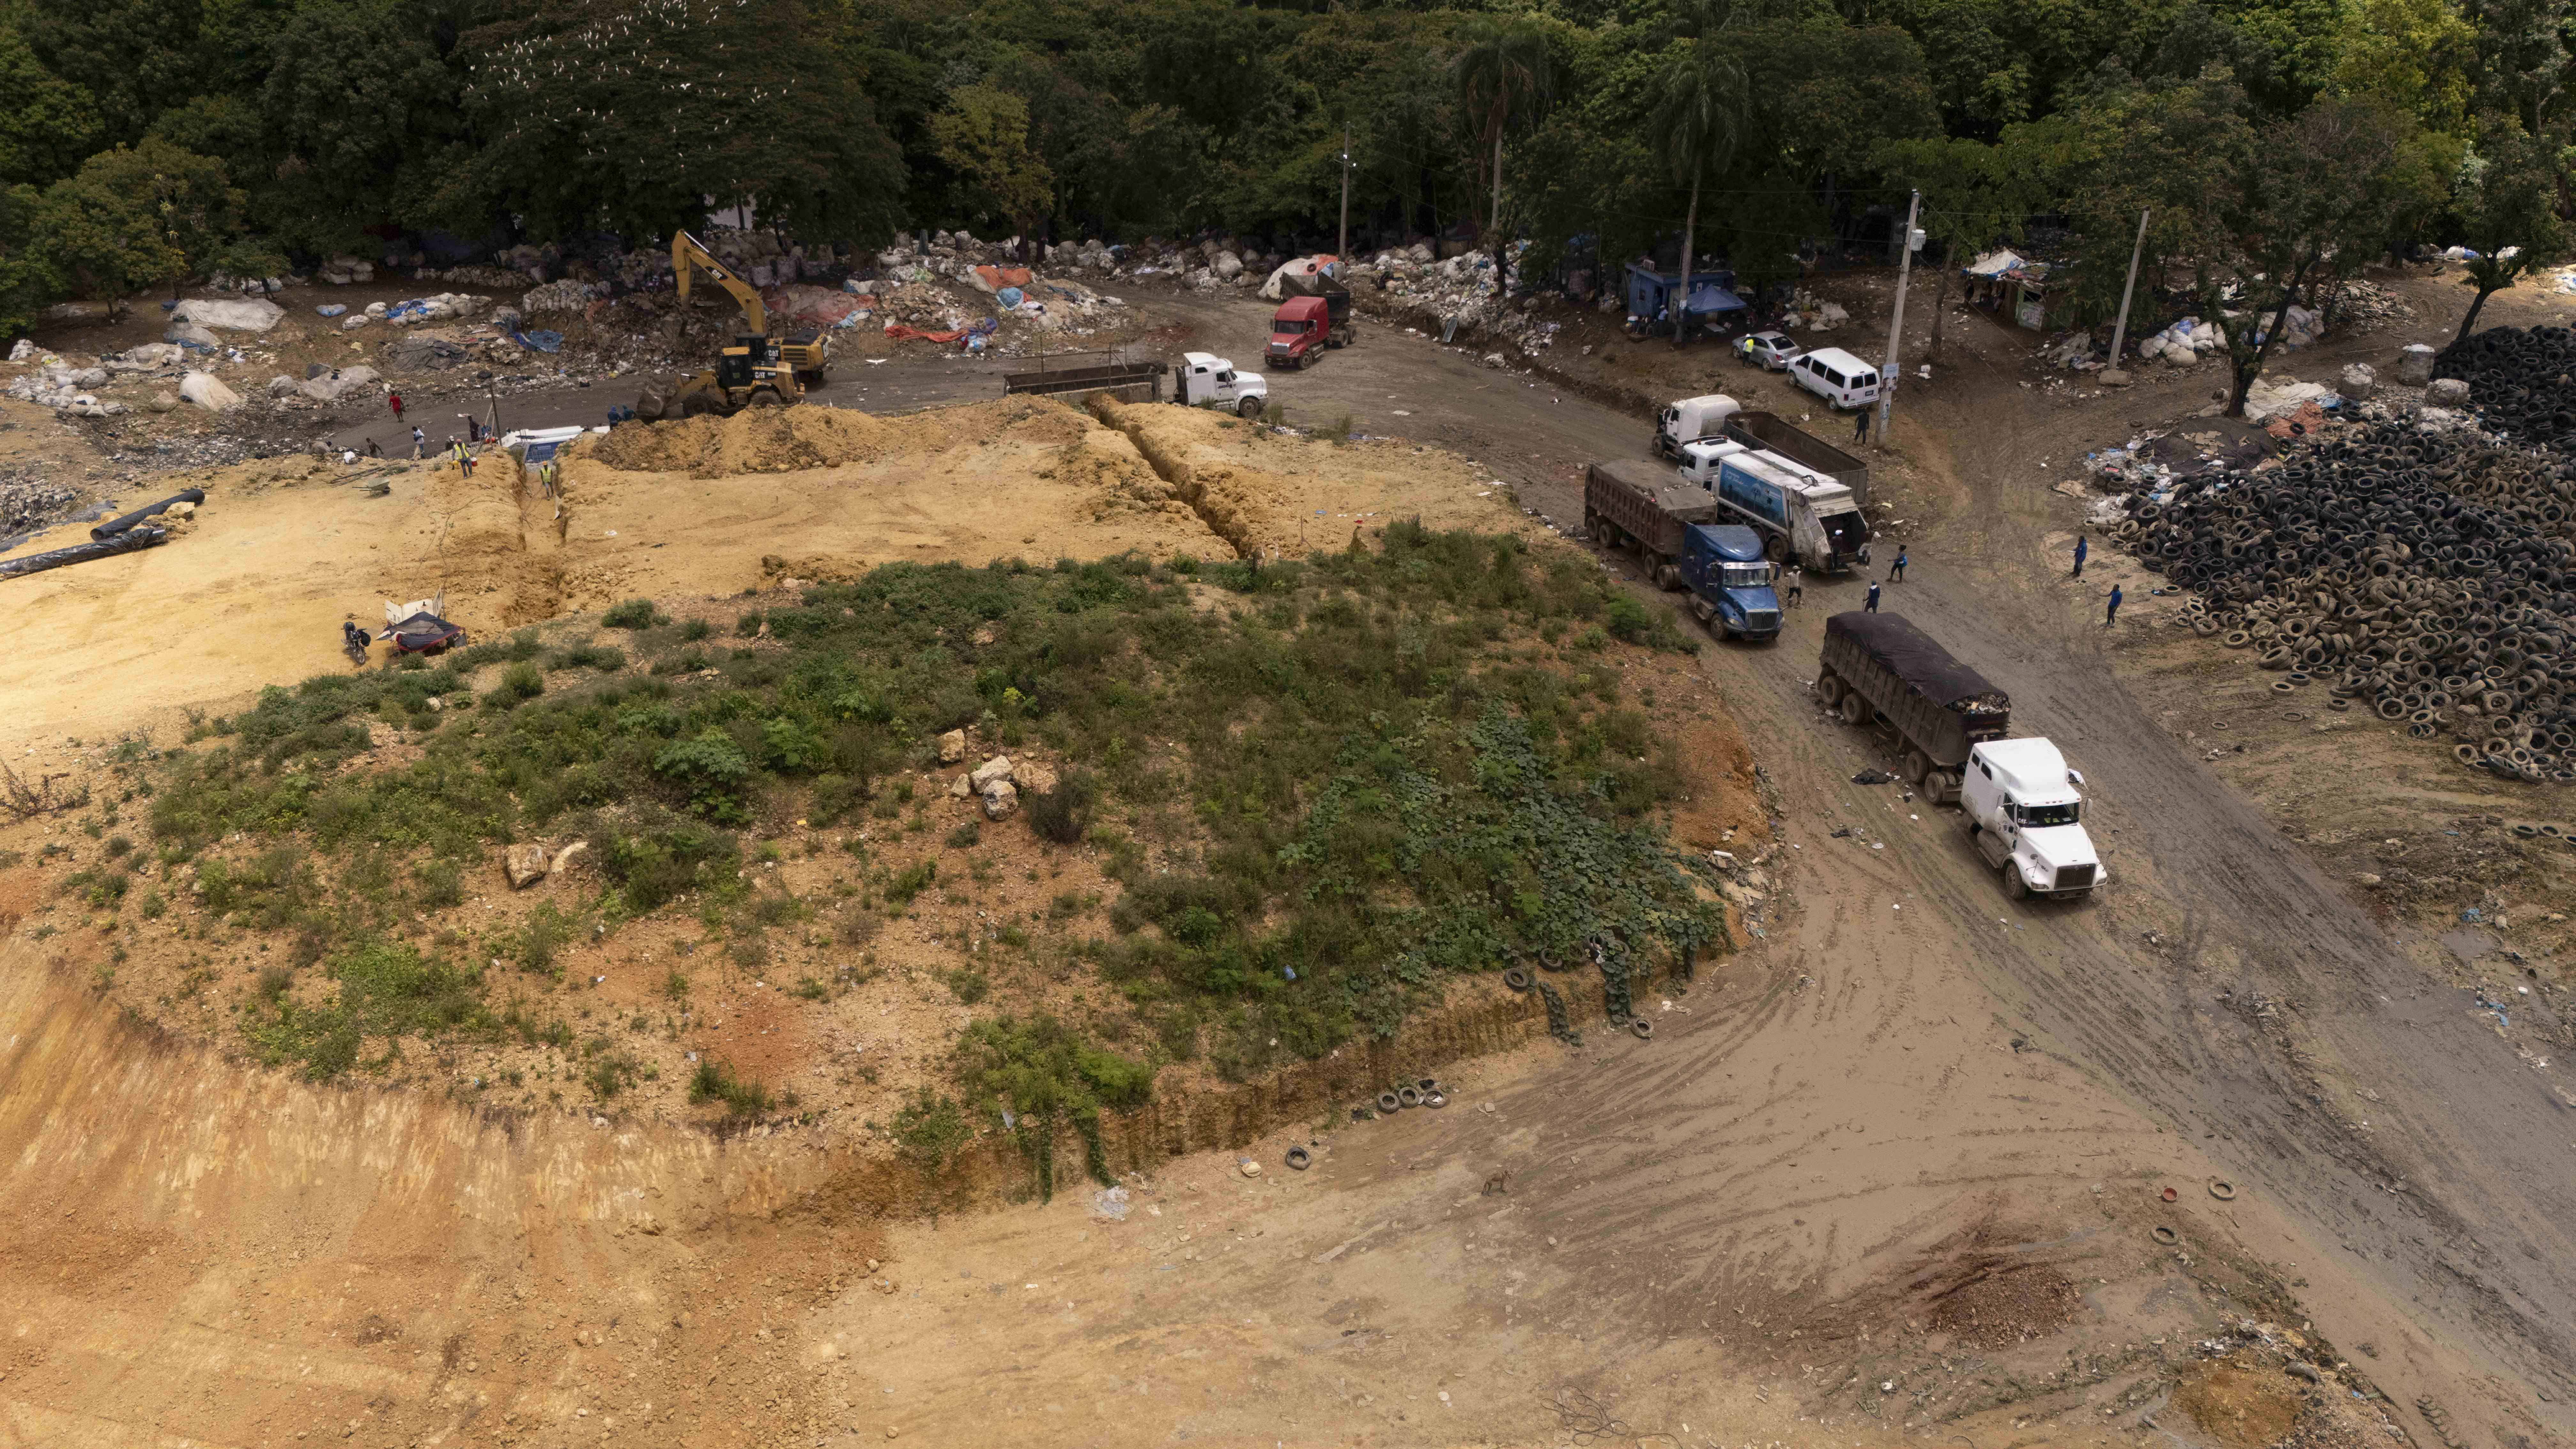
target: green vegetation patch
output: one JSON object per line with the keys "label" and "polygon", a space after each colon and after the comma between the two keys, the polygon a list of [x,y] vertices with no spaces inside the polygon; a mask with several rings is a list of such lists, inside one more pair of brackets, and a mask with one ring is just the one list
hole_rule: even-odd
{"label": "green vegetation patch", "polygon": [[[861,851],[868,906],[889,914],[985,878],[985,864],[939,853],[991,845],[995,826],[932,815],[955,807],[912,790],[940,732],[971,726],[982,744],[1064,760],[1058,787],[1022,796],[1030,832],[1050,849],[1089,850],[1123,890],[1106,904],[1077,899],[1034,944],[1015,926],[998,937],[1016,958],[1084,962],[1113,993],[1083,1024],[987,1025],[957,1066],[963,1111],[1081,1129],[1100,1109],[1141,1098],[1160,1063],[1196,1057],[1235,1079],[1396,1028],[1448,978],[1530,961],[1601,969],[1615,1010],[1629,973],[1671,962],[1721,931],[1651,813],[1683,785],[1682,765],[1625,698],[1617,639],[1687,651],[1669,612],[1617,593],[1582,555],[1534,556],[1519,539],[1395,526],[1382,545],[1298,563],[1156,565],[1131,556],[1090,563],[890,566],[763,611],[759,648],[690,645],[649,628],[632,636],[647,659],[697,652],[706,668],[669,678],[543,650],[532,634],[494,649],[507,708],[425,710],[430,696],[469,697],[455,669],[379,671],[276,689],[163,764],[150,804],[156,856],[239,924],[304,933],[310,958],[379,967],[412,908],[458,899],[462,871],[514,839],[587,837],[610,890],[576,916],[546,909],[488,952],[545,974],[573,932],[687,901],[747,964],[768,960],[763,934],[804,921],[810,909],[746,879],[739,826],[855,817],[894,822]],[[354,1040],[427,1029],[370,1025],[407,995],[351,986],[343,963],[339,1006],[302,1008],[280,993],[252,1027],[265,1051],[330,1072],[357,1060]],[[467,1023],[477,978],[417,961],[439,1022]],[[419,757],[394,769],[340,769],[390,719],[413,734]],[[692,1095],[753,1111],[757,1093],[709,1063]],[[120,896],[112,866],[80,884],[103,907]],[[1080,1036],[1125,1041],[1143,1027],[1140,1061]],[[629,1079],[612,1065],[592,1085],[605,1098]],[[848,912],[840,934],[864,941],[869,917]],[[953,980],[970,1000],[987,989],[980,970]],[[1049,1188],[1052,1163],[1017,1126]]]}

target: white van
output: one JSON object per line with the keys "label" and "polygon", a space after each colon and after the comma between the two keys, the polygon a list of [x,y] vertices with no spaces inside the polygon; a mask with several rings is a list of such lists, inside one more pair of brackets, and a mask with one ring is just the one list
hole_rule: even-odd
{"label": "white van", "polygon": [[1880,394],[1881,380],[1878,368],[1839,348],[1826,348],[1801,354],[1788,365],[1787,374],[1797,385],[1811,391],[1835,408],[1857,408],[1875,404]]}

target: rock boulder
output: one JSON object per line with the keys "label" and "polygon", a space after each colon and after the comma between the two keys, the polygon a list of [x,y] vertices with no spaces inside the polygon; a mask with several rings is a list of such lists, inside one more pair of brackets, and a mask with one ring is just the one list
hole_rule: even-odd
{"label": "rock boulder", "polygon": [[546,850],[541,845],[524,844],[507,847],[503,866],[512,889],[522,889],[544,878],[549,871],[550,861]]}

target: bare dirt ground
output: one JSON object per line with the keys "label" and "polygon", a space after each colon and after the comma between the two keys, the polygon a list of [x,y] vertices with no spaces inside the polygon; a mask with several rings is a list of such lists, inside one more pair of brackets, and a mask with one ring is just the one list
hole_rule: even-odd
{"label": "bare dirt ground", "polygon": [[[1489,476],[1439,452],[1381,440],[1338,447],[1277,435],[1246,421],[1172,408],[1131,410],[1113,427],[1060,403],[1012,399],[891,421],[838,409],[794,409],[620,431],[574,451],[553,499],[501,454],[466,477],[452,464],[375,464],[352,469],[298,455],[161,478],[154,488],[206,487],[208,501],[173,542],[141,553],[11,580],[12,647],[0,661],[0,683],[25,737],[100,736],[183,709],[220,710],[261,686],[338,670],[339,621],[381,624],[383,603],[446,593],[450,617],[480,638],[634,597],[720,599],[798,578],[848,577],[889,561],[1093,558],[1133,551],[1155,559],[1343,546],[1357,530],[1416,515],[1437,526],[1523,527]],[[85,523],[37,534],[8,557],[86,542]]]}
{"label": "bare dirt ground", "polygon": [[[1823,614],[1857,600],[1857,581],[1817,581],[1781,644],[1663,665],[1712,689],[1744,727],[1777,815],[1763,875],[1737,899],[1753,948],[1656,1011],[1655,1040],[1606,1037],[1448,1068],[1450,1108],[1296,1133],[1322,1160],[1289,1173],[1282,1131],[1245,1155],[1188,1155],[1134,1183],[1124,1221],[1106,1221],[1089,1195],[930,1222],[853,1222],[874,1198],[826,1141],[499,1116],[413,1094],[302,1089],[124,1025],[69,958],[19,930],[4,947],[0,1149],[23,1207],[0,1226],[0,1300],[15,1304],[0,1418],[22,1441],[275,1443],[335,1431],[357,1443],[574,1443],[638,1433],[687,1444],[881,1441],[1094,1443],[1711,1444],[2385,1442],[2380,1412],[2419,1445],[2557,1443],[2576,1371],[2570,1204],[2553,1073],[2421,964],[2440,945],[2400,913],[2380,922],[2266,811],[2273,798],[2323,798],[2345,741],[2285,736],[2257,800],[2204,760],[2187,707],[2225,707],[2223,676],[2185,676],[2143,607],[2107,637],[2090,593],[2057,581],[2069,459],[2186,406],[2205,377],[2099,401],[1960,366],[1961,381],[1909,392],[1883,497],[1916,562],[1890,600],[2015,694],[2020,727],[2054,737],[2088,773],[2113,883],[2081,907],[2009,904],[1945,812],[1848,779],[1883,748],[1822,718],[1805,692]],[[1543,516],[1569,520],[1581,460],[1642,453],[1644,421],[1384,328],[1278,388],[1292,418],[1453,448]],[[1204,308],[1194,345],[1249,351],[1266,308]],[[2559,1032],[2542,992],[2514,1031]]]}

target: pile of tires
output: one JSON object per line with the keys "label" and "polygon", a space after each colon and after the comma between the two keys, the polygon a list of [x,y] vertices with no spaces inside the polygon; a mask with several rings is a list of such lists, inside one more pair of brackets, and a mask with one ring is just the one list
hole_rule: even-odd
{"label": "pile of tires", "polygon": [[[2520,781],[2576,783],[2576,557],[2576,467],[2551,449],[2514,449],[2469,433],[2425,434],[2393,421],[2357,426],[2316,442],[2259,471],[2217,471],[2182,481],[2162,502],[2134,494],[2109,532],[2148,567],[2189,591],[2186,622],[2226,647],[2254,651],[2263,667],[2325,680],[2344,708],[2367,709],[2418,739],[2448,738],[2460,763]],[[2472,384],[2483,398],[2500,385],[2488,378]]]}
{"label": "pile of tires", "polygon": [[2434,376],[2468,381],[2471,396],[2487,425],[2520,440],[2576,453],[2576,331],[2565,327],[2491,329],[2459,341],[2435,356]]}

